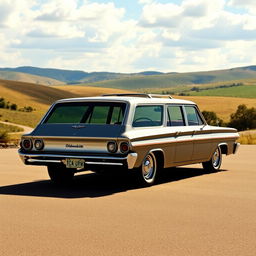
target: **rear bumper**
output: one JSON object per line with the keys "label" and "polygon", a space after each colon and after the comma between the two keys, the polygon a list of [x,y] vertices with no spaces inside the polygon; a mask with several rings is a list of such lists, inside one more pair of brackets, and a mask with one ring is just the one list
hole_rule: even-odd
{"label": "rear bumper", "polygon": [[237,151],[240,145],[240,143],[236,143],[238,142],[234,143],[233,152],[234,155]]}
{"label": "rear bumper", "polygon": [[129,153],[127,156],[123,157],[103,156],[81,155],[77,155],[49,154],[40,154],[28,153],[24,153],[19,150],[19,155],[22,161],[27,165],[43,165],[60,164],[64,164],[67,158],[78,159],[84,159],[85,163],[85,165],[90,166],[100,166],[98,165],[105,166],[121,166],[125,167],[129,169],[133,169],[135,165],[137,158],[137,153]]}

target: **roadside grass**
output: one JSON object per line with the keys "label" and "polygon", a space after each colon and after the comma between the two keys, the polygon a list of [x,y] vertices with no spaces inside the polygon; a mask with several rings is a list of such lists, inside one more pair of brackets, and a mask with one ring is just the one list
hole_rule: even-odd
{"label": "roadside grass", "polygon": [[26,112],[14,111],[6,109],[0,109],[0,120],[3,121],[11,122],[27,126],[31,127],[35,127],[37,124],[39,122],[46,111],[47,109],[47,107],[45,107],[45,111],[40,111]]}
{"label": "roadside grass", "polygon": [[256,144],[256,130],[248,130],[250,131],[245,131],[239,132],[240,138],[238,140],[239,143],[244,144]]}
{"label": "roadside grass", "polygon": [[6,131],[6,132],[10,133],[21,132],[25,130],[17,126],[4,124],[0,123],[0,132]]}
{"label": "roadside grass", "polygon": [[20,132],[24,131],[24,129],[17,126],[4,124],[0,123],[0,147],[7,144],[8,143],[13,143],[17,145],[19,140],[20,140],[21,136],[22,135],[16,132]]}

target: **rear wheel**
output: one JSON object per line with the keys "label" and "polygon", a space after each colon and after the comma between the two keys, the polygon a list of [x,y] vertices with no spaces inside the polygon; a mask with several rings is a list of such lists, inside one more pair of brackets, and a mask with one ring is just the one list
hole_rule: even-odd
{"label": "rear wheel", "polygon": [[144,159],[141,166],[138,170],[138,174],[141,181],[144,185],[149,186],[153,185],[156,179],[157,171],[157,162],[154,154],[153,153],[149,153]]}
{"label": "rear wheel", "polygon": [[69,169],[65,167],[59,166],[48,166],[48,173],[50,178],[54,183],[59,184],[66,184],[71,182],[74,176],[74,171],[73,169]]}
{"label": "rear wheel", "polygon": [[212,172],[219,170],[222,162],[222,153],[220,147],[218,146],[214,152],[210,160],[206,162],[203,162],[202,164],[204,169]]}

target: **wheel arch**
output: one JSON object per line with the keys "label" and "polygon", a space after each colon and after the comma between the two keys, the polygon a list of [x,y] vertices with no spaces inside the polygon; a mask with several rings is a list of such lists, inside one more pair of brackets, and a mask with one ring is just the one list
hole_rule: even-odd
{"label": "wheel arch", "polygon": [[219,146],[217,147],[220,147],[221,151],[222,154],[226,154],[227,156],[228,152],[228,147],[227,143],[221,143],[217,145]]}
{"label": "wheel arch", "polygon": [[158,165],[160,169],[163,168],[164,168],[165,164],[165,154],[163,150],[164,149],[158,148],[154,149],[152,149],[149,151],[148,152],[146,155],[151,154],[149,153],[153,153],[155,155],[157,163],[157,167]]}

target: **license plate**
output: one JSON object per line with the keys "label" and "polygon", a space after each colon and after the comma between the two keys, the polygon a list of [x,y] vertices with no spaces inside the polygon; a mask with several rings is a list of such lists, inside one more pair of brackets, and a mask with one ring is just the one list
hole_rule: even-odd
{"label": "license plate", "polygon": [[69,168],[84,168],[84,160],[82,159],[66,159],[66,167]]}

